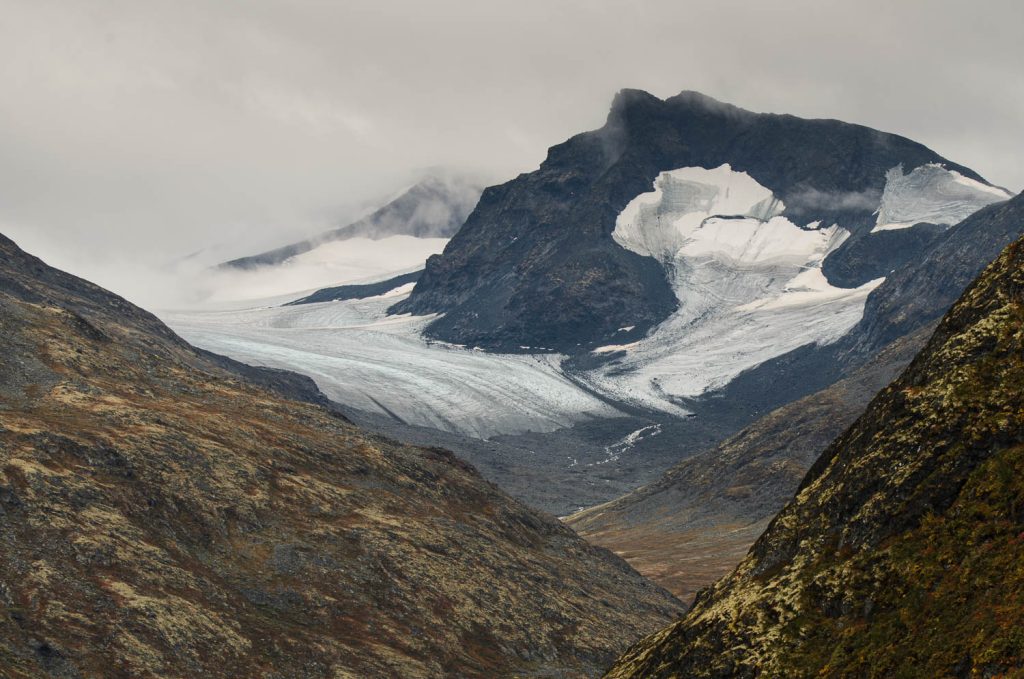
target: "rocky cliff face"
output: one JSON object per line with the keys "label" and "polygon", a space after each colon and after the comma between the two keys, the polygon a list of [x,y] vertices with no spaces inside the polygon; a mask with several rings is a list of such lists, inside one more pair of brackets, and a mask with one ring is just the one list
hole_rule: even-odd
{"label": "rocky cliff face", "polygon": [[514,502],[445,450],[408,447],[360,431],[324,406],[290,399],[322,400],[309,383],[272,371],[256,371],[191,348],[148,313],[86,282],[52,269],[0,237],[0,616],[0,673],[7,677],[265,676],[272,677],[404,676],[590,676],[633,637],[674,618],[682,605],[608,552],[588,545],[556,521]]}
{"label": "rocky cliff face", "polygon": [[875,398],[864,414],[817,459],[791,501],[775,518],[734,573],[700,595],[686,618],[637,644],[612,667],[609,677],[897,676],[1000,676],[1024,669],[1024,570],[1024,340],[1024,241],[1016,241],[974,282],[947,314],[924,349],[900,378]]}
{"label": "rocky cliff face", "polygon": [[[605,126],[553,147],[539,170],[487,190],[461,230],[440,256],[432,257],[412,296],[395,307],[394,312],[445,313],[427,330],[429,335],[458,343],[513,350],[526,346],[573,351],[616,336],[618,329],[630,327],[630,338],[639,337],[673,312],[679,302],[658,262],[619,246],[612,237],[618,216],[632,199],[649,190],[661,172],[688,167],[715,168],[728,163],[735,172],[744,172],[785,204],[785,217],[800,226],[839,224],[852,233],[848,250],[837,251],[829,268],[841,285],[852,287],[882,275],[911,257],[928,241],[929,228],[872,233],[890,171],[902,165],[909,170],[939,162],[969,181],[981,180],[976,174],[905,138],[833,120],[806,120],[784,115],[755,114],[689,91],[663,101],[639,90],[625,90],[616,97]],[[896,196],[892,213],[903,215],[916,212]],[[874,240],[898,241],[899,247],[876,247]]]}

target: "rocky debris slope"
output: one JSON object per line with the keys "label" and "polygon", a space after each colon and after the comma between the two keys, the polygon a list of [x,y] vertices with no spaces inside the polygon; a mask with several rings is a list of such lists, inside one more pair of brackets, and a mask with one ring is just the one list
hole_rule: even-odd
{"label": "rocky debris slope", "polygon": [[[147,313],[87,282],[52,269],[0,237],[0,580],[0,673],[8,677],[141,677],[538,676],[590,676],[634,637],[677,617],[682,605],[605,550],[590,546],[564,526],[511,500],[446,451],[405,446],[364,433],[323,406],[291,400],[241,377],[239,365],[196,351]],[[279,390],[307,388],[268,370],[255,374],[279,378]]]}
{"label": "rocky debris slope", "polygon": [[1024,670],[1024,503],[1024,239],[1014,243],[972,284],[941,322],[927,345],[901,377],[874,399],[864,414],[822,454],[803,480],[794,499],[777,515],[734,573],[701,594],[686,618],[639,642],[612,666],[608,677],[901,676],[1003,676]]}

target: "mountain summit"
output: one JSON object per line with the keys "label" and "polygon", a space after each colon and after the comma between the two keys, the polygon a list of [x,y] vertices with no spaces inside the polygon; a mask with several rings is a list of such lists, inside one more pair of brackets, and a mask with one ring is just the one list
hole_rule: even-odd
{"label": "mountain summit", "polygon": [[[835,120],[807,120],[788,115],[753,113],[691,91],[663,100],[640,90],[623,90],[615,97],[605,125],[553,147],[538,170],[485,190],[476,208],[441,255],[431,257],[411,296],[391,309],[397,313],[442,313],[427,329],[428,336],[462,344],[517,351],[524,347],[555,349],[572,353],[601,343],[624,344],[639,338],[686,304],[685,281],[673,281],[688,264],[673,260],[662,261],[615,238],[628,205],[653,190],[664,192],[666,201],[652,207],[656,214],[673,219],[700,212],[711,195],[726,196],[737,182],[752,185],[773,201],[768,212],[751,212],[756,205],[735,205],[724,212],[707,210],[702,219],[752,219],[761,224],[778,217],[803,230],[841,229],[831,243],[813,254],[830,284],[851,289],[878,278],[912,258],[937,231],[983,205],[1008,198],[1011,194],[989,185],[977,174],[906,138]],[[713,180],[702,177],[674,178],[672,172],[729,168]],[[878,223],[880,212],[898,222]],[[721,238],[729,236],[728,224],[723,224]]]}
{"label": "mountain summit", "polygon": [[437,172],[424,178],[370,214],[350,224],[330,230],[311,238],[261,253],[224,262],[221,268],[246,269],[277,265],[329,243],[355,238],[382,239],[394,236],[410,236],[418,238],[450,238],[462,225],[479,198],[482,188],[475,180],[452,172]]}

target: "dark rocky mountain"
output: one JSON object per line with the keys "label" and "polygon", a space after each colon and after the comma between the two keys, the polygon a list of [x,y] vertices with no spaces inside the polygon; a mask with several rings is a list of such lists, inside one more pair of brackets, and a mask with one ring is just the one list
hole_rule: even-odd
{"label": "dark rocky mountain", "polygon": [[642,91],[625,90],[617,94],[605,125],[551,148],[540,169],[486,190],[466,223],[440,256],[431,257],[412,295],[392,308],[394,312],[444,313],[427,328],[429,336],[461,344],[516,351],[522,346],[551,348],[571,352],[609,340],[621,327],[632,327],[631,337],[641,336],[676,310],[677,299],[657,261],[623,249],[612,238],[617,216],[634,197],[649,190],[660,172],[687,166],[714,168],[728,162],[734,170],[745,172],[785,202],[785,216],[799,225],[839,223],[853,234],[833,255],[826,270],[835,283],[851,287],[881,276],[916,256],[937,232],[931,225],[871,234],[889,171],[901,165],[910,169],[936,162],[980,182],[978,175],[905,138],[834,120],[807,120],[788,115],[756,114],[689,91],[663,101]]}
{"label": "dark rocky mountain", "polygon": [[[784,506],[813,462],[836,436],[852,423],[873,396],[905,368],[930,335],[936,323],[975,277],[1009,244],[1024,235],[1024,198],[1019,197],[983,209],[936,237],[919,260],[892,275],[868,297],[864,318],[849,334],[832,346],[806,348],[762,365],[735,381],[723,392],[726,399],[742,404],[755,399],[783,404],[718,445],[683,461],[655,482],[615,500],[570,517],[569,524],[592,541],[625,556],[632,565],[685,600],[731,570],[763,530],[770,518]],[[816,382],[827,386],[800,398],[800,390]]]}
{"label": "dark rocky mountain", "polygon": [[13,678],[189,676],[337,677],[342,676],[591,676],[633,638],[675,618],[683,606],[610,553],[589,545],[559,522],[513,501],[446,450],[402,445],[364,432],[338,415],[308,381],[279,372],[254,369],[192,348],[151,315],[92,284],[55,270],[0,237],[0,607],[0,675]]}
{"label": "dark rocky mountain", "polygon": [[385,205],[358,221],[323,233],[315,237],[258,254],[232,260],[219,265],[224,268],[249,269],[280,264],[293,257],[308,252],[325,243],[359,237],[377,240],[388,236],[405,235],[423,238],[449,238],[457,232],[479,199],[482,188],[473,180],[453,174],[439,174],[422,180]]}
{"label": "dark rocky mountain", "polygon": [[608,677],[902,676],[1017,676],[1024,668],[1024,433],[1024,239],[1014,242],[962,295],[909,368],[873,400],[864,414],[818,458],[787,505],[782,509],[734,572],[697,597],[694,607],[682,620],[638,643],[613,666]]}

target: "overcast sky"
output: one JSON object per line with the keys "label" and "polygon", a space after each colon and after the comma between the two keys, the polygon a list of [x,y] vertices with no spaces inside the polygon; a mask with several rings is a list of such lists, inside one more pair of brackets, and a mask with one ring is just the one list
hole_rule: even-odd
{"label": "overcast sky", "polygon": [[0,0],[0,230],[49,261],[140,300],[147,270],[162,261],[212,247],[240,255],[316,229],[380,198],[429,166],[467,168],[503,180],[538,166],[548,146],[603,123],[613,93],[623,87],[643,88],[663,98],[690,88],[749,109],[845,119],[910,137],[1016,191],[1024,187],[1024,165],[1020,160],[1024,111],[1024,3],[1019,0],[960,0],[618,1],[271,0]]}

